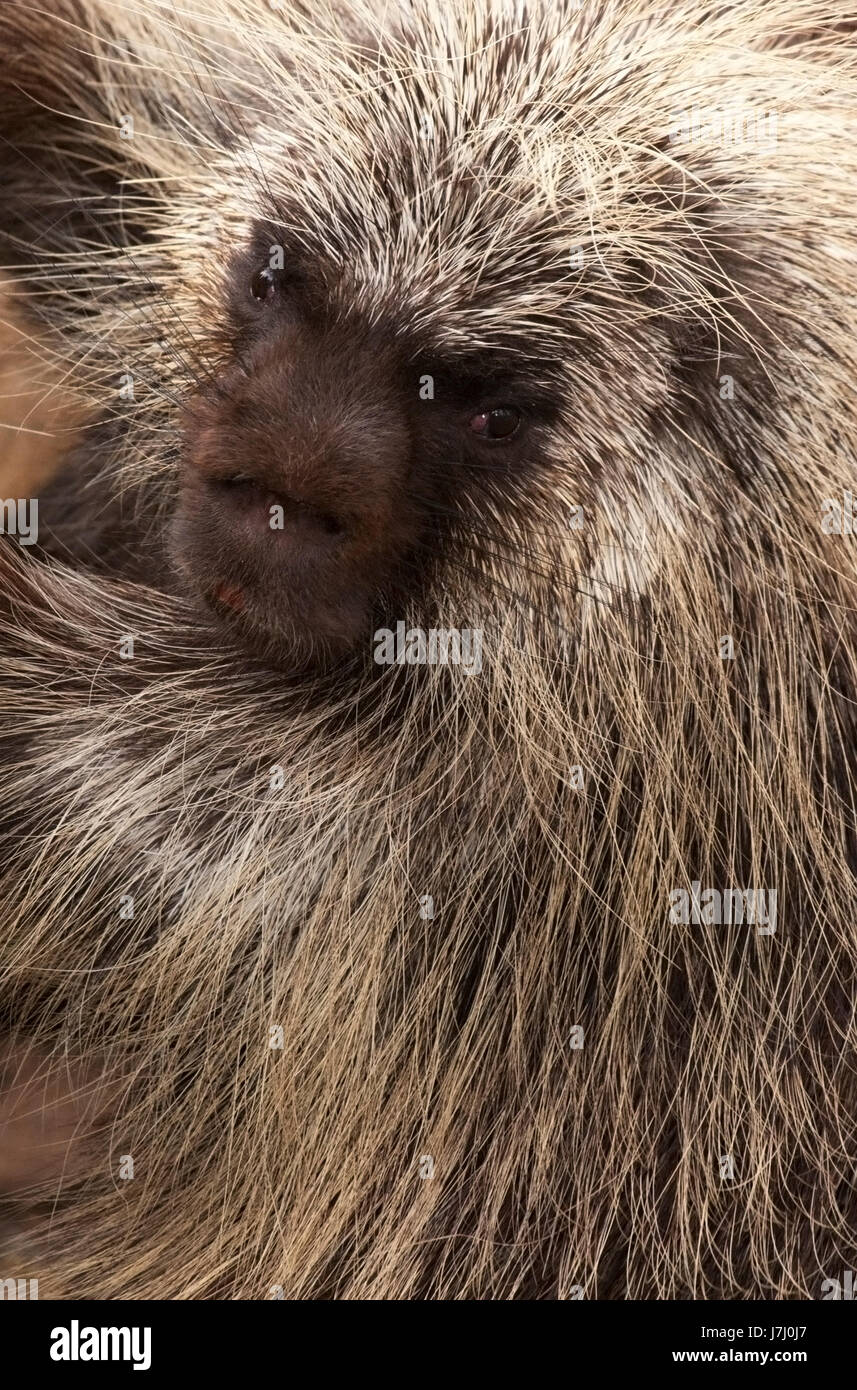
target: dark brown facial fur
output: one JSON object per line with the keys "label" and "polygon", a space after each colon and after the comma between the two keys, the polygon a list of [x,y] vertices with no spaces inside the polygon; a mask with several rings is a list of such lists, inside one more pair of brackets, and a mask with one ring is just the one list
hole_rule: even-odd
{"label": "dark brown facial fur", "polygon": [[170,539],[171,560],[190,588],[245,642],[271,662],[291,666],[330,663],[362,643],[367,654],[376,620],[398,614],[443,545],[448,524],[469,486],[488,494],[533,457],[532,421],[549,413],[545,400],[533,406],[534,387],[488,359],[442,363],[431,351],[418,348],[391,324],[361,323],[358,313],[340,313],[320,266],[283,272],[258,263],[269,237],[236,260],[227,277],[227,308],[235,359],[203,386],[186,410],[178,502]]}
{"label": "dark brown facial fur", "polygon": [[173,558],[194,589],[246,637],[308,653],[341,653],[369,631],[373,595],[390,580],[416,534],[417,518],[408,491],[411,457],[409,426],[379,344],[354,345],[344,331],[316,332],[299,322],[277,324],[236,366],[221,377],[210,394],[195,400],[188,411],[179,505],[172,540]]}

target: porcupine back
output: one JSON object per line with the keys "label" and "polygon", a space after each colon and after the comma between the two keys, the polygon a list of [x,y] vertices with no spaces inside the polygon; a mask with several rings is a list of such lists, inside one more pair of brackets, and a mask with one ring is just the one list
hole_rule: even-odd
{"label": "porcupine back", "polygon": [[[629,5],[408,5],[399,24],[350,6],[317,15],[254,1],[199,5],[194,25],[168,5],[61,1],[50,12],[11,3],[0,22],[16,60],[0,97],[8,155],[7,245],[49,352],[65,355],[98,421],[48,516],[63,564],[4,555],[3,1015],[58,1071],[97,1067],[112,1100],[65,1175],[8,1200],[52,1296],[200,1296],[481,1297],[818,1295],[821,1279],[855,1263],[854,802],[854,561],[848,538],[822,532],[819,509],[855,477],[854,41],[829,22],[847,8],[813,3]],[[429,666],[374,672],[367,652],[332,673],[292,677],[264,670],[224,643],[156,562],[177,482],[182,402],[231,360],[222,289],[228,261],[258,219],[323,262],[338,311],[408,326],[442,349],[501,353],[535,370],[558,404],[535,466],[462,486],[403,619],[485,630],[482,675]],[[670,922],[670,893],[691,883],[776,889],[777,932]],[[777,140],[763,149],[676,131],[677,114],[714,108],[776,112]],[[133,372],[136,400],[118,403],[118,377]],[[121,635],[135,634],[134,660],[119,659]],[[133,1182],[115,1178],[125,1154],[135,1159]]]}

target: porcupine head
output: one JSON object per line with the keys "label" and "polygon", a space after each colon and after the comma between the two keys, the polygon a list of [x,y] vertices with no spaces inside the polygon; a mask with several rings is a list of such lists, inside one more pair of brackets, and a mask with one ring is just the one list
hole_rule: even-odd
{"label": "porcupine head", "polygon": [[[327,30],[279,6],[258,5],[239,52],[228,31],[229,4],[211,8],[219,24],[176,39],[168,22],[154,37],[183,60],[185,112],[176,117],[151,98],[139,100],[110,72],[113,163],[132,191],[157,172],[164,190],[149,208],[146,237],[109,260],[117,314],[95,325],[107,340],[102,373],[137,383],[119,409],[131,441],[115,452],[126,475],[145,473],[168,498],[164,541],[185,588],[264,658],[287,667],[383,657],[381,632],[441,627],[480,634],[480,656],[495,678],[534,659],[569,674],[585,644],[603,680],[615,671],[618,702],[630,675],[620,649],[665,641],[662,658],[686,664],[688,644],[706,660],[735,624],[733,590],[752,583],[768,525],[794,475],[779,460],[791,430],[811,441],[825,431],[831,403],[771,367],[799,321],[814,320],[822,355],[831,306],[796,268],[794,294],[782,293],[798,251],[794,207],[775,195],[781,146],[807,137],[789,126],[788,78],[740,49],[742,22],[764,43],[767,22],[740,5],[694,45],[691,4],[653,23],[650,8],[480,1],[461,12],[428,2],[405,7],[395,22],[357,4]],[[826,470],[826,451],[802,448],[808,469]],[[153,33],[142,32],[134,60],[150,61]],[[713,63],[723,113],[711,121]],[[739,541],[727,581],[718,560]],[[711,564],[691,563],[703,536]],[[770,6],[770,35],[776,35],[783,6]]]}

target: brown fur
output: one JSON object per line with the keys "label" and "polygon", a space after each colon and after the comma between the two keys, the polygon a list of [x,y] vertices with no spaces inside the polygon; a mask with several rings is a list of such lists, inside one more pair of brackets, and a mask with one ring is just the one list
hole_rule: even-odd
{"label": "brown fur", "polygon": [[[110,1126],[88,1125],[74,1174],[6,1201],[56,1296],[300,1298],[810,1297],[857,1259],[855,790],[857,579],[852,537],[824,532],[821,508],[857,477],[854,179],[855,53],[847,7],[804,1],[600,5],[413,2],[402,19],[356,1],[323,11],[201,0],[189,17],[153,0],[128,12],[105,0],[56,0],[51,23],[27,0],[0,17],[15,62],[0,86],[0,129],[7,141],[6,244],[47,286],[31,307],[56,355],[76,358],[75,389],[101,416],[45,510],[51,563],[2,548],[3,934],[0,1004],[9,1029],[42,1057],[94,1067],[112,1099]],[[231,531],[240,502],[205,490],[250,466],[252,486],[345,523],[351,549],[338,576],[315,540],[295,562]],[[262,237],[308,263],[313,305],[246,336],[235,301]],[[484,630],[484,668],[374,664],[371,630],[405,624]],[[692,884],[777,890],[777,930],[670,920],[671,894]],[[778,112],[777,144],[764,151],[672,136],[673,111],[745,103]],[[463,431],[474,410],[510,400],[524,404],[528,433],[484,458]],[[436,378],[435,410],[420,418],[419,380]],[[117,381],[130,365],[141,389],[120,405]],[[138,116],[134,141],[117,134],[128,108]],[[356,460],[332,437],[344,416]],[[59,188],[70,216],[50,232]],[[262,593],[247,630],[245,595]]]}

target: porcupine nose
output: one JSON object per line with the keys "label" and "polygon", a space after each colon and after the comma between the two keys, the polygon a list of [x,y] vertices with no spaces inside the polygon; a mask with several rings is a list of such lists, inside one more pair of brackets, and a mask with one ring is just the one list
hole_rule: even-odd
{"label": "porcupine nose", "polygon": [[265,480],[243,472],[222,478],[209,480],[209,485],[218,496],[223,506],[232,509],[237,523],[272,532],[272,536],[299,541],[308,547],[318,546],[322,552],[329,551],[346,532],[345,520],[327,506],[318,505],[311,497],[300,496],[271,485]]}
{"label": "porcupine nose", "polygon": [[345,327],[328,332],[292,325],[268,338],[189,405],[185,422],[182,484],[173,533],[173,556],[191,586],[238,632],[269,654],[273,641],[281,652],[343,652],[371,636],[371,609],[378,593],[387,591],[418,531],[418,516],[408,494],[410,432],[393,364],[375,342],[359,344]]}
{"label": "porcupine nose", "polygon": [[[337,552],[342,550],[346,529],[343,518],[305,495],[299,496],[261,477],[241,472],[222,477],[208,477],[205,485],[218,519],[218,529],[226,532],[241,546],[245,559],[254,553],[264,568],[271,564],[303,583],[336,567]],[[231,578],[218,580],[210,594],[218,606],[241,613],[246,607],[245,587]]]}

